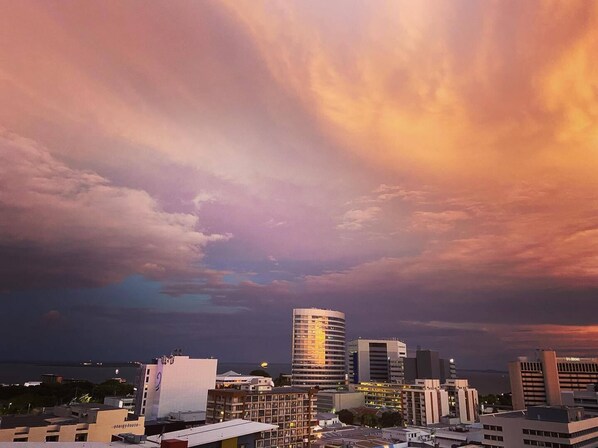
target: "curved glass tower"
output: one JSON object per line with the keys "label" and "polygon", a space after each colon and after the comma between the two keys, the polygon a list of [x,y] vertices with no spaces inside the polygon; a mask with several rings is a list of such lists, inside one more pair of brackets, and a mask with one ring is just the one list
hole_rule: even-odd
{"label": "curved glass tower", "polygon": [[321,388],[334,387],[346,384],[345,351],[345,314],[337,311],[309,308],[293,309],[292,371],[292,385],[317,387]]}

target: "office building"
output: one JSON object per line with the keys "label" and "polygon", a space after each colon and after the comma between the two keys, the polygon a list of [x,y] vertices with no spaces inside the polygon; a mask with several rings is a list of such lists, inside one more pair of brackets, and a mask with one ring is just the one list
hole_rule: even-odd
{"label": "office building", "polygon": [[403,360],[407,355],[406,344],[396,339],[359,339],[348,342],[347,346],[347,362],[349,377],[349,381],[354,384],[365,382],[402,383],[404,380],[404,365]]}
{"label": "office building", "polygon": [[589,418],[585,416],[582,408],[558,406],[532,406],[525,410],[486,415],[482,415],[480,419],[483,426],[483,447],[488,448],[527,448],[531,446],[558,448],[590,448],[598,446],[598,417]]}
{"label": "office building", "polygon": [[410,384],[414,383],[416,379],[438,379],[442,384],[448,379],[456,379],[456,369],[454,359],[446,359],[440,358],[438,351],[417,349],[415,357],[408,357],[404,359],[404,372],[405,382]]}
{"label": "office building", "polygon": [[257,448],[277,447],[298,448],[308,447],[313,438],[313,428],[317,425],[316,414],[316,395],[314,390],[294,387],[276,387],[268,391],[254,391],[230,389],[215,389],[209,391],[206,418],[206,423],[217,423],[241,418],[245,420],[269,424],[277,425],[276,429],[264,433],[256,443]]}
{"label": "office building", "polygon": [[216,376],[216,389],[225,388],[234,388],[242,390],[270,390],[274,385],[272,378],[260,376],[244,375],[233,371],[229,371]]}
{"label": "office building", "polygon": [[562,405],[568,406],[583,407],[585,414],[590,417],[598,417],[598,384],[591,384],[587,386],[585,390],[565,391],[561,391]]}
{"label": "office building", "polygon": [[356,385],[350,387],[364,396],[364,403],[366,407],[381,409],[392,411],[401,411],[402,395],[403,385],[396,383],[362,382]]}
{"label": "office building", "polygon": [[417,379],[414,384],[404,385],[402,392],[402,408],[404,423],[408,425],[423,426],[440,423],[440,418],[449,415],[449,401],[448,392],[442,389],[438,379]]}
{"label": "office building", "polygon": [[144,435],[144,417],[132,417],[127,410],[97,403],[86,403],[66,406],[59,406],[52,408],[51,412],[39,414],[11,415],[4,415],[0,417],[0,442],[110,442],[113,436],[123,433],[129,433],[137,435]]}
{"label": "office building", "polygon": [[568,390],[585,390],[588,385],[598,383],[598,358],[557,357],[556,352],[552,350],[538,350],[534,358],[521,357],[516,361],[509,363],[509,371],[512,395],[513,410],[522,410],[529,406],[546,405],[558,406],[562,404],[560,392]]}
{"label": "office building", "polygon": [[442,385],[442,389],[446,391],[448,395],[449,407],[449,418],[453,417],[458,419],[460,424],[471,424],[478,421],[479,415],[478,410],[479,404],[478,393],[476,389],[469,387],[467,379],[449,379]]}
{"label": "office building", "polygon": [[346,385],[345,360],[345,316],[342,312],[309,308],[311,309],[293,309],[292,359],[292,385],[327,388]]}
{"label": "office building", "polygon": [[205,411],[206,407],[208,390],[215,388],[217,359],[192,359],[187,356],[178,355],[158,357],[152,364],[141,365],[137,382],[136,413],[145,416],[147,421],[151,421],[165,418],[173,412],[188,411]]}

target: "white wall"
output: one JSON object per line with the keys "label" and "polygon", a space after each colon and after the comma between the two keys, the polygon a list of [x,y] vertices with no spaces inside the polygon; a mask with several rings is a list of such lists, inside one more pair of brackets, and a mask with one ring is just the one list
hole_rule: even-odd
{"label": "white wall", "polygon": [[217,359],[191,359],[187,356],[171,356],[158,359],[157,365],[149,365],[145,368],[150,368],[150,380],[142,386],[147,389],[146,410],[145,414],[148,421],[167,417],[170,412],[193,411],[206,411],[208,389],[215,389],[215,384],[217,365]]}

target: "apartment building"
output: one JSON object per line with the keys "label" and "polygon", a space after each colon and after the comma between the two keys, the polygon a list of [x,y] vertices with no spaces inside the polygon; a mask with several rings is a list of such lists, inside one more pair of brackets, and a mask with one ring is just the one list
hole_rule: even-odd
{"label": "apartment building", "polygon": [[479,415],[478,409],[479,405],[478,392],[475,388],[470,388],[467,379],[449,379],[442,385],[442,389],[446,391],[448,395],[449,411],[449,416],[457,418],[461,424],[471,424],[479,420]]}
{"label": "apartment building", "polygon": [[414,384],[405,385],[402,390],[402,409],[404,422],[408,425],[423,426],[439,423],[440,418],[449,414],[449,400],[448,391],[441,389],[440,380],[434,379],[417,379]]}
{"label": "apartment building", "polygon": [[276,387],[268,391],[257,391],[226,389],[209,390],[206,417],[206,423],[217,423],[236,419],[240,419],[269,424],[278,425],[278,429],[265,432],[256,443],[257,448],[281,447],[294,448],[301,448],[308,447],[313,439],[313,427],[317,424],[316,415],[316,395],[314,390],[294,387]]}

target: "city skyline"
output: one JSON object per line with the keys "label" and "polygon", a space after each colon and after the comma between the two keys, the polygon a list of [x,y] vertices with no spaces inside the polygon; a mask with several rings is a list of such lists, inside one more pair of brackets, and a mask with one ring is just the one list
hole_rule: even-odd
{"label": "city skyline", "polygon": [[598,89],[598,3],[578,1],[431,2],[244,2],[53,2],[0,0],[0,340],[0,360],[144,360],[181,346],[187,355],[235,361],[290,362],[292,309],[315,307],[342,311],[346,316],[346,338],[399,338],[412,349],[419,345],[455,358],[458,368],[506,369],[508,361],[539,348],[551,348],[564,355],[591,356],[598,353]]}

